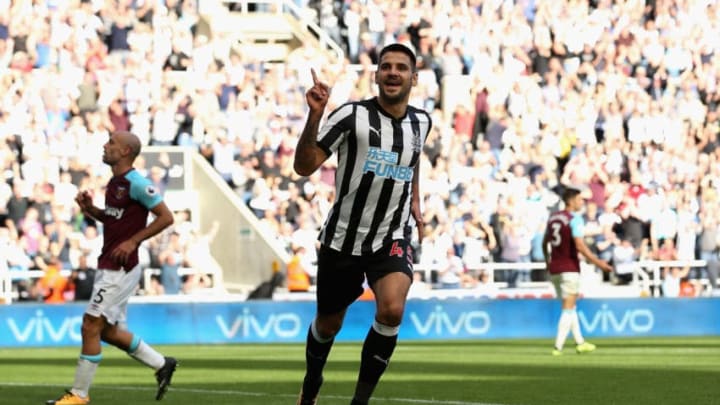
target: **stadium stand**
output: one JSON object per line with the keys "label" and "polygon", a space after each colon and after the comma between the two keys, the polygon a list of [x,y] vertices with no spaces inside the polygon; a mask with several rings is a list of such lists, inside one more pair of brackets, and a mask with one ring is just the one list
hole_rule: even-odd
{"label": "stadium stand", "polygon": [[[148,145],[188,148],[212,167],[237,204],[208,207],[210,196],[193,208],[193,216],[204,218],[180,231],[181,267],[191,264],[187,253],[207,249],[218,263],[237,259],[224,258],[220,242],[261,240],[268,252],[261,263],[221,265],[219,281],[234,283],[237,290],[247,291],[272,277],[272,262],[287,263],[294,253],[312,281],[316,232],[332,198],[333,164],[329,163],[311,178],[299,178],[292,170],[293,150],[305,116],[304,90],[311,81],[310,68],[334,86],[329,108],[373,94],[372,75],[379,47],[396,40],[411,45],[418,54],[419,81],[411,103],[432,110],[435,128],[424,149],[422,191],[427,230],[417,263],[429,284],[451,248],[466,266],[466,288],[472,288],[482,269],[501,291],[519,270],[520,286],[544,288],[538,245],[546,215],[557,206],[561,184],[584,184],[590,189],[586,217],[589,245],[621,270],[604,278],[594,275],[603,293],[659,295],[673,267],[690,267],[681,282],[684,296],[716,292],[718,274],[720,163],[718,103],[720,78],[720,8],[712,2],[529,1],[337,1],[319,0],[237,1],[149,0],[137,2],[7,2],[0,6],[0,163],[5,180],[0,183],[0,217],[5,228],[0,245],[10,275],[43,268],[54,251],[67,271],[76,268],[82,255],[92,264],[98,229],[92,222],[80,217],[72,200],[77,189],[99,190],[109,176],[98,153],[110,130],[130,129]],[[16,299],[39,300],[32,275],[12,282]],[[147,246],[146,266],[157,270],[159,252],[166,247],[170,234],[163,234]],[[218,237],[208,245],[202,238],[216,219],[221,224]],[[239,221],[249,224],[241,231],[224,225]],[[159,167],[163,178],[173,167]]]}

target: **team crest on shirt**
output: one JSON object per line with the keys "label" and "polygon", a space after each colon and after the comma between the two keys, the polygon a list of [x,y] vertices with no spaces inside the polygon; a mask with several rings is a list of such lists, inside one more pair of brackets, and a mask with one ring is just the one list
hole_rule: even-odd
{"label": "team crest on shirt", "polygon": [[412,147],[414,152],[420,152],[422,147],[420,134],[419,130],[413,129]]}
{"label": "team crest on shirt", "polygon": [[157,191],[155,187],[151,185],[148,185],[145,189],[146,194],[149,196],[155,196],[157,193]]}
{"label": "team crest on shirt", "polygon": [[114,192],[114,197],[119,200],[125,197],[127,193],[127,188],[123,186],[117,186]]}

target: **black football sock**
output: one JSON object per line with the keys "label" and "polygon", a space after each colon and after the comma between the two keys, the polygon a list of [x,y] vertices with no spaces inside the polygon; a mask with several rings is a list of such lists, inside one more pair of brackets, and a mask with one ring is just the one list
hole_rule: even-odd
{"label": "black football sock", "polygon": [[308,331],[306,346],[306,374],[303,383],[303,397],[310,399],[315,397],[319,391],[322,381],[322,373],[330,351],[334,342],[333,337],[323,342],[320,341],[313,335],[312,324]]}
{"label": "black football sock", "polygon": [[376,323],[370,328],[363,345],[360,369],[353,404],[367,404],[374,389],[388,365],[397,342],[397,334],[400,327],[390,327]]}

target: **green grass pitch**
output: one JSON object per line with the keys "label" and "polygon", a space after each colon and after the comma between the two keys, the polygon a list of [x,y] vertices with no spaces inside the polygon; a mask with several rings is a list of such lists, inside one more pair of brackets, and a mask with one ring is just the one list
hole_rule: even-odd
{"label": "green grass pitch", "polygon": [[[401,341],[388,370],[376,391],[372,404],[519,405],[550,404],[554,405],[669,404],[720,404],[720,337],[702,338],[594,339],[599,349],[591,354],[576,355],[569,345],[563,357],[550,356],[552,342],[547,340],[498,340],[419,342]],[[304,371],[304,347],[298,344],[161,346],[161,352],[179,358],[180,364],[167,397],[159,403],[154,400],[155,386],[152,372],[113,347],[106,347],[91,392],[92,404],[166,404],[189,405],[203,404],[293,405]],[[7,349],[0,349],[0,404],[40,404],[57,396],[72,383],[78,348]],[[360,343],[336,343],[325,371],[325,382],[319,401],[321,405],[349,404],[359,362]]]}

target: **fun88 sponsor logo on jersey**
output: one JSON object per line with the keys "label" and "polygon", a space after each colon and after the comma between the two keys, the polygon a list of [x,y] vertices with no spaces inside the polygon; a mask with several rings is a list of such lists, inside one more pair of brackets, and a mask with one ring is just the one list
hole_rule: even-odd
{"label": "fun88 sponsor logo on jersey", "polygon": [[371,172],[380,177],[387,178],[391,178],[400,181],[408,181],[412,180],[413,172],[411,167],[397,165],[399,158],[398,153],[390,151],[386,151],[372,146],[368,151],[363,169],[363,173]]}

